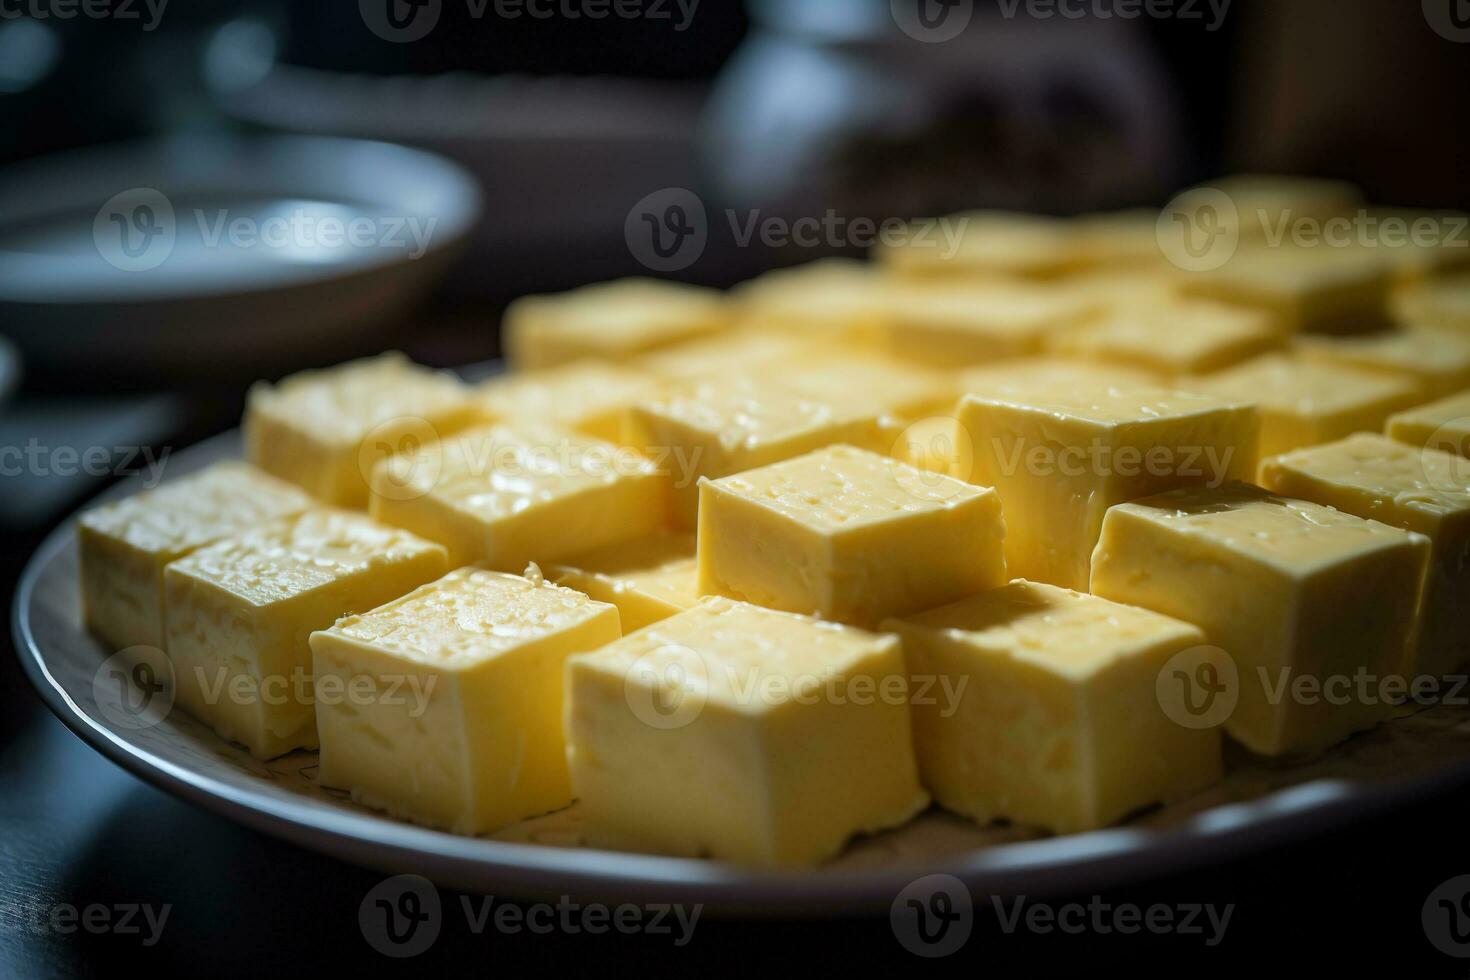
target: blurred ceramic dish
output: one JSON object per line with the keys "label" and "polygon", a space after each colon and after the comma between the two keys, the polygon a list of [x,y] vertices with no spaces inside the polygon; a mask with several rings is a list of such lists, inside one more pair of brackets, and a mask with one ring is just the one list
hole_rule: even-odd
{"label": "blurred ceramic dish", "polygon": [[[74,523],[68,520],[32,558],[17,592],[12,619],[16,646],[26,672],[46,703],[72,730],[108,758],[150,782],[245,825],[353,862],[387,871],[422,873],[450,887],[531,897],[568,895],[587,900],[699,902],[730,910],[817,914],[887,908],[910,882],[937,871],[958,877],[976,894],[1069,895],[1228,859],[1238,854],[1313,835],[1470,779],[1470,711],[1445,705],[1409,715],[1346,743],[1310,765],[1286,768],[1233,759],[1226,781],[1183,803],[1148,812],[1115,829],[1050,839],[1020,827],[982,827],[934,809],[904,828],[855,841],[836,861],[813,871],[769,873],[706,861],[612,852],[590,845],[576,806],[519,824],[488,838],[466,838],[410,825],[353,804],[343,793],[316,785],[316,753],[299,752],[264,764],[177,711],[146,727],[117,709],[103,647],[84,630],[80,618]],[[238,433],[229,433],[170,457],[170,479],[240,452]],[[138,492],[141,476],[113,487],[110,499]]]}
{"label": "blurred ceramic dish", "polygon": [[100,148],[26,162],[0,175],[0,317],[29,361],[42,370],[164,373],[188,367],[191,372],[236,371],[332,348],[361,328],[393,316],[431,285],[480,215],[480,195],[474,180],[456,165],[429,153],[378,142],[330,138],[205,136]]}

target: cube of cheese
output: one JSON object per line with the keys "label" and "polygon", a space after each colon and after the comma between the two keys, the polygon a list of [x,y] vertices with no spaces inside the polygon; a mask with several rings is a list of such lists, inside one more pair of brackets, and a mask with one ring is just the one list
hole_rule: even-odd
{"label": "cube of cheese", "polygon": [[712,378],[683,386],[658,400],[634,406],[631,442],[652,459],[664,459],[674,476],[674,519],[679,528],[693,529],[697,513],[700,476],[714,479],[787,459],[839,442],[875,449],[885,441],[879,413],[857,393],[838,401],[819,400],[772,381],[737,376],[720,379]]}
{"label": "cube of cheese", "polygon": [[640,368],[666,381],[693,381],[736,374],[756,374],[776,365],[799,361],[808,361],[817,355],[818,349],[808,337],[757,329],[731,330],[711,338],[684,343],[638,358],[635,363]]}
{"label": "cube of cheese", "polygon": [[1062,355],[1142,369],[1167,380],[1186,375],[1213,372],[1283,346],[1284,342],[1264,312],[1202,301],[1177,301],[1138,309],[1115,312],[1100,321],[1057,336],[1051,343],[1051,349]]}
{"label": "cube of cheese", "polygon": [[1466,629],[1466,612],[1470,604],[1470,460],[1436,450],[1410,447],[1377,434],[1357,434],[1342,441],[1267,459],[1261,467],[1262,484],[1283,496],[1301,498],[1361,517],[1423,534],[1431,541],[1430,566],[1420,633],[1420,646],[1410,670],[1413,676],[1450,674],[1470,665],[1470,629]]}
{"label": "cube of cheese", "polygon": [[1386,430],[1389,436],[1397,441],[1413,446],[1428,447],[1470,458],[1470,390],[1429,404],[1422,405],[1390,416]]}
{"label": "cube of cheese", "polygon": [[350,791],[355,801],[416,822],[462,834],[484,833],[571,804],[562,721],[565,662],[569,656],[598,648],[620,637],[617,609],[567,589],[522,577],[470,567],[461,569],[378,608],[342,619],[329,629],[311,634],[321,752],[318,783]]}
{"label": "cube of cheese", "polygon": [[901,420],[910,420],[951,409],[958,395],[952,378],[946,373],[915,365],[899,363],[873,356],[848,354],[812,360],[808,363],[790,363],[773,366],[764,376],[819,400],[832,401],[860,398],[869,401],[877,413]]}
{"label": "cube of cheese", "polygon": [[415,365],[400,354],[392,353],[323,370],[299,372],[274,386],[261,382],[250,389],[243,426],[248,460],[266,471],[303,487],[319,500],[330,505],[366,509],[368,476],[375,464],[387,455],[419,452],[424,446],[474,423],[481,416],[456,378]]}
{"label": "cube of cheese", "polygon": [[1470,275],[1463,274],[1429,281],[1398,293],[1393,300],[1393,313],[1398,322],[1413,327],[1424,327],[1470,331]]}
{"label": "cube of cheese", "polygon": [[1145,370],[1113,363],[1102,363],[1053,357],[1016,359],[982,367],[969,368],[958,373],[958,387],[961,393],[983,396],[1011,387],[1044,384],[1070,386],[1157,387],[1157,376]]}
{"label": "cube of cheese", "polygon": [[242,462],[225,462],[155,489],[85,513],[78,522],[78,540],[84,621],[89,629],[114,650],[143,645],[163,649],[162,603],[163,574],[166,564],[214,541],[276,519],[305,511],[314,505],[310,497],[292,485],[276,479]]}
{"label": "cube of cheese", "polygon": [[1079,250],[1071,227],[1063,220],[1038,215],[999,211],[973,211],[914,223],[903,242],[878,246],[874,254],[888,269],[907,276],[988,277],[1018,276],[1046,279],[1071,271],[1085,263],[1085,256]]}
{"label": "cube of cheese", "polygon": [[695,535],[686,533],[664,533],[576,555],[546,569],[547,576],[557,583],[618,607],[624,632],[632,632],[694,606],[698,601]]}
{"label": "cube of cheese", "polygon": [[1052,586],[1020,581],[884,626],[902,638],[913,686],[922,683],[938,694],[914,703],[915,741],[923,783],[942,806],[983,823],[1004,819],[1064,834],[1107,826],[1150,804],[1180,801],[1222,777],[1221,734],[1217,727],[1188,728],[1169,718],[1156,693],[1158,677],[1173,658],[1207,642],[1199,628],[1165,616]]}
{"label": "cube of cheese", "polygon": [[620,442],[626,436],[627,414],[634,403],[655,393],[663,383],[654,375],[628,366],[590,360],[571,363],[539,371],[517,372],[490,380],[475,389],[478,400],[488,417],[496,421],[524,420],[555,424],[613,443]]}
{"label": "cube of cheese", "polygon": [[1108,506],[1175,487],[1222,482],[1255,474],[1258,422],[1249,403],[1154,388],[1039,384],[1006,388],[986,396],[968,395],[961,403],[958,418],[963,436],[972,442],[973,483],[996,488],[1006,513],[1006,561],[1012,576],[1086,591],[1092,553]]}
{"label": "cube of cheese", "polygon": [[1157,227],[1159,212],[1149,207],[1087,214],[1074,219],[1072,226],[1073,248],[1082,264],[1095,271],[1083,274],[1090,277],[1134,276],[1140,279],[1152,276],[1156,282],[1164,281],[1163,273],[1166,261],[1159,243]]}
{"label": "cube of cheese", "polygon": [[1296,347],[1303,358],[1316,362],[1347,365],[1406,379],[1416,385],[1416,396],[1421,402],[1444,397],[1470,388],[1470,335],[1463,336],[1445,331],[1420,330],[1412,332],[1393,332],[1361,337],[1321,337],[1303,338]]}
{"label": "cube of cheese", "polygon": [[338,617],[378,606],[446,573],[447,563],[444,548],[347,511],[313,510],[214,543],[170,564],[164,572],[164,630],[166,651],[173,668],[176,704],[259,758],[272,758],[297,748],[316,747],[309,634],[332,625]]}
{"label": "cube of cheese", "polygon": [[[1107,313],[1124,313],[1170,304],[1179,300],[1178,271],[1124,270],[1105,267],[1060,279],[1052,285],[1053,289],[1071,295]],[[1152,222],[1149,228],[1150,245],[1157,260],[1163,261]]]}
{"label": "cube of cheese", "polygon": [[1280,331],[1287,335],[1306,333],[1347,334],[1372,333],[1386,328],[1390,324],[1389,299],[1393,278],[1389,268],[1372,257],[1339,254],[1325,255],[1309,249],[1264,248],[1242,251],[1217,269],[1190,273],[1180,281],[1184,296],[1222,302],[1266,312]]}
{"label": "cube of cheese", "polygon": [[1248,239],[1269,239],[1275,237],[1285,222],[1294,222],[1306,219],[1319,223],[1351,214],[1361,206],[1363,199],[1361,190],[1349,182],[1319,178],[1268,174],[1236,174],[1213,181],[1211,186],[1229,196],[1235,210],[1241,237]]}
{"label": "cube of cheese", "polygon": [[1368,250],[1392,268],[1399,285],[1413,285],[1463,268],[1470,263],[1470,249],[1464,237],[1470,217],[1462,212],[1406,208],[1369,207],[1363,210],[1363,218],[1376,233]]}
{"label": "cube of cheese", "polygon": [[902,825],[927,805],[914,758],[907,679],[899,640],[715,597],[569,663],[566,724],[572,785],[589,831],[621,846],[770,867],[807,866],[835,855],[853,835]]}
{"label": "cube of cheese", "polygon": [[511,304],[504,315],[502,344],[511,365],[517,369],[538,369],[583,359],[596,358],[619,361],[686,340],[714,334],[728,324],[725,298],[718,291],[660,280],[634,278],[590,285],[560,294],[523,297]]}
{"label": "cube of cheese", "polygon": [[799,336],[822,342],[869,347],[879,341],[885,320],[889,283],[877,265],[846,259],[823,259],[790,268],[769,271],[733,289],[730,297],[736,304],[738,322],[758,330]]}
{"label": "cube of cheese", "polygon": [[1243,483],[1217,488],[1188,488],[1111,508],[1093,560],[1091,591],[1096,595],[1153,610],[1197,625],[1236,665],[1237,680],[1217,671],[1205,688],[1183,693],[1204,712],[1214,710],[1214,697],[1237,699],[1225,725],[1228,733],[1252,751],[1269,756],[1311,754],[1384,719],[1392,705],[1379,683],[1403,670],[1413,644],[1430,543],[1422,536],[1311,503],[1279,497]]}
{"label": "cube of cheese", "polygon": [[1339,439],[1356,431],[1379,430],[1390,415],[1419,401],[1416,385],[1405,379],[1343,365],[1318,363],[1284,354],[1270,354],[1217,373],[1182,382],[1192,390],[1256,403],[1261,419],[1260,455],[1264,457]]}
{"label": "cube of cheese", "polygon": [[1087,321],[1103,309],[1096,302],[1046,287],[993,284],[925,286],[911,287],[895,298],[888,325],[886,346],[894,357],[950,370],[1003,359],[1038,355],[1051,337]]}
{"label": "cube of cheese", "polygon": [[440,453],[405,473],[394,460],[385,460],[375,471],[370,511],[377,520],[407,529],[447,547],[453,566],[479,562],[499,571],[524,569],[529,562],[551,562],[583,550],[643,537],[667,523],[669,477],[654,463],[631,450],[550,425],[519,421],[473,429],[443,442]]}
{"label": "cube of cheese", "polygon": [[1006,532],[997,493],[849,446],[834,446],[791,460],[701,484],[698,539],[699,590],[774,608],[872,628],[887,617],[905,615],[1007,582],[1003,543]]}

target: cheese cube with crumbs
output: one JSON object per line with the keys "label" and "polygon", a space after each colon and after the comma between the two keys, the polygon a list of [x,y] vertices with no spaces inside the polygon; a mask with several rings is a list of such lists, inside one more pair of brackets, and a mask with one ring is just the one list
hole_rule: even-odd
{"label": "cheese cube with crumbs", "polygon": [[1336,254],[1324,255],[1311,249],[1261,248],[1243,250],[1216,269],[1190,273],[1181,279],[1181,291],[1185,296],[1222,302],[1267,313],[1275,327],[1285,335],[1313,333],[1332,334],[1374,333],[1390,325],[1389,300],[1393,277],[1389,267],[1371,257]]}
{"label": "cheese cube with crumbs", "polygon": [[502,345],[512,366],[517,369],[541,369],[588,358],[623,361],[651,351],[718,332],[728,324],[726,301],[719,291],[660,280],[633,278],[589,285],[565,293],[524,297],[512,303],[504,315]]}
{"label": "cheese cube with crumbs", "polygon": [[1405,379],[1416,385],[1416,398],[1425,401],[1448,396],[1470,388],[1470,333],[1463,336],[1445,331],[1423,331],[1386,333],[1362,337],[1321,337],[1303,338],[1296,348],[1304,359],[1325,363],[1346,365]]}
{"label": "cheese cube with crumbs", "polygon": [[962,435],[972,441],[973,483],[997,489],[1006,516],[1006,559],[1011,575],[1086,592],[1092,553],[1108,506],[1164,490],[1195,484],[1216,485],[1255,474],[1258,421],[1249,401],[1223,399],[1152,387],[1079,386],[1044,383],[1011,386],[986,396],[967,395],[957,413]]}
{"label": "cheese cube with crumbs", "polygon": [[485,833],[571,804],[562,722],[565,663],[571,655],[594,650],[620,636],[617,609],[572,591],[532,579],[470,567],[460,569],[407,595],[311,635],[321,752],[318,783],[350,791],[355,801],[419,823],[463,834]]}
{"label": "cheese cube with crumbs", "polygon": [[629,366],[597,361],[581,361],[543,370],[514,373],[493,379],[477,387],[476,395],[487,416],[496,421],[524,420],[561,426],[616,444],[626,435],[627,415],[633,403],[654,394],[663,383],[653,375]]}
{"label": "cheese cube with crumbs", "polygon": [[1221,397],[1255,402],[1261,418],[1260,455],[1264,457],[1339,439],[1357,431],[1379,431],[1392,413],[1420,401],[1417,384],[1399,377],[1338,364],[1319,363],[1284,354],[1271,354],[1219,372],[1180,383],[1188,388]]}
{"label": "cheese cube with crumbs", "polygon": [[576,555],[546,569],[547,576],[557,583],[618,607],[624,632],[632,632],[692,607],[698,602],[695,535],[687,533],[663,533]]}
{"label": "cheese cube with crumbs", "polygon": [[871,628],[890,616],[904,615],[1007,582],[1004,552],[1005,526],[996,492],[849,446],[835,446],[787,461],[702,484],[698,534],[699,590],[774,608]]}
{"label": "cheese cube with crumbs", "polygon": [[888,324],[886,347],[894,357],[943,369],[955,369],[1010,358],[1040,354],[1051,338],[1096,316],[1103,309],[1099,304],[1060,290],[1014,284],[934,285],[911,286],[895,298]]}
{"label": "cheese cube with crumbs", "polygon": [[250,389],[243,426],[248,460],[268,472],[303,487],[322,503],[365,510],[368,477],[377,462],[389,455],[418,453],[424,447],[473,423],[481,417],[459,381],[452,376],[415,365],[400,354],[392,353],[319,371],[304,371],[273,385],[259,383]]}
{"label": "cheese cube with crumbs", "polygon": [[274,522],[200,549],[166,567],[164,579],[165,648],[174,673],[175,703],[228,739],[243,744],[259,759],[317,745],[312,692],[310,632],[331,626],[340,616],[371,609],[444,574],[448,567],[443,547],[351,512],[322,509]]}
{"label": "cheese cube with crumbs", "polygon": [[1188,728],[1169,718],[1157,695],[1157,678],[1174,657],[1207,642],[1199,628],[1165,616],[1052,586],[1020,581],[884,626],[902,638],[912,682],[947,694],[914,703],[915,738],[922,781],[942,806],[983,823],[1004,819],[1064,834],[1107,826],[1150,804],[1180,801],[1222,777],[1221,733],[1217,727]]}
{"label": "cheese cube with crumbs", "polygon": [[1052,343],[1052,350],[1064,355],[1145,370],[1165,379],[1216,371],[1283,346],[1284,342],[1263,312],[1201,301],[1181,301],[1117,312],[1100,321],[1063,334]]}
{"label": "cheese cube with crumbs", "polygon": [[88,629],[115,651],[140,645],[163,648],[162,588],[165,565],[205,545],[278,518],[300,513],[314,505],[303,491],[241,462],[223,462],[158,488],[85,513],[78,522],[78,544],[82,591],[83,617]]}
{"label": "cheese cube with crumbs", "polygon": [[1408,670],[1414,675],[1437,676],[1456,672],[1470,665],[1470,634],[1465,613],[1470,609],[1470,460],[1431,449],[1409,447],[1380,435],[1364,433],[1338,442],[1267,459],[1262,466],[1262,484],[1281,495],[1305,499],[1354,515],[1425,535],[1431,542],[1430,566],[1417,655]]}
{"label": "cheese cube with crumbs", "polygon": [[473,429],[442,443],[442,451],[406,469],[396,460],[385,460],[374,473],[371,514],[383,522],[406,529],[445,546],[454,566],[479,562],[502,572],[525,568],[529,562],[552,562],[583,550],[643,537],[667,523],[668,476],[634,451],[550,425],[521,421]]}
{"label": "cheese cube with crumbs", "polygon": [[809,867],[837,854],[851,837],[904,824],[927,805],[914,758],[907,678],[899,640],[717,597],[569,662],[566,724],[572,785],[589,833],[616,846],[769,867]]}
{"label": "cheese cube with crumbs", "polygon": [[1212,644],[1222,649],[1236,669],[1200,679],[1181,695],[1206,712],[1215,710],[1214,698],[1235,698],[1221,703],[1227,733],[1252,751],[1267,756],[1308,756],[1384,719],[1391,709],[1391,690],[1381,682],[1399,676],[1414,648],[1417,616],[1429,557],[1429,542],[1425,537],[1309,502],[1280,497],[1240,482],[1220,488],[1186,488],[1111,508],[1093,560],[1091,591],[1098,596],[1149,609],[1199,626]]}
{"label": "cheese cube with crumbs", "polygon": [[1387,432],[1392,439],[1413,446],[1427,447],[1470,458],[1470,390],[1437,401],[1394,414],[1387,423]]}
{"label": "cheese cube with crumbs", "polygon": [[830,445],[845,443],[874,449],[886,440],[879,412],[858,392],[838,400],[820,400],[770,380],[736,376],[721,379],[713,378],[684,385],[657,400],[634,406],[631,442],[652,459],[662,459],[674,476],[674,519],[678,527],[691,530],[695,525],[699,496],[698,478],[715,479],[784,460]]}

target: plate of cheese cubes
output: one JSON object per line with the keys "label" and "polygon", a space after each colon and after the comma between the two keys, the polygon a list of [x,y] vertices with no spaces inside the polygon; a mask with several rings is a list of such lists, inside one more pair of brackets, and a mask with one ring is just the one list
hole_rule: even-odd
{"label": "plate of cheese cubes", "polygon": [[[1217,270],[1179,270],[1155,246],[1155,214],[1057,219],[978,211],[954,251],[887,248],[865,261],[822,259],[723,291],[634,279],[519,300],[504,317],[505,362],[440,373],[391,353],[254,386],[239,430],[175,455],[160,486],[126,482],[60,528],[33,559],[16,599],[15,631],[28,674],[50,706],[89,744],[144,778],[248,825],[360,863],[473,889],[674,898],[751,909],[826,910],[888,904],[915,878],[946,871],[978,891],[1036,893],[1174,869],[1305,834],[1470,775],[1470,261],[1449,247],[1382,254],[1251,240]],[[1351,189],[1319,182],[1243,177],[1228,190],[1242,212],[1291,204],[1329,214],[1361,206]]]}

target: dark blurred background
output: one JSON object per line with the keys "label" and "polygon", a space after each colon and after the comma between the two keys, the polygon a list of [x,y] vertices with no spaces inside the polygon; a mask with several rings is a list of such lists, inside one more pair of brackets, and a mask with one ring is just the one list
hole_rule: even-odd
{"label": "dark blurred background", "polygon": [[[1069,214],[1164,202],[1176,190],[1233,171],[1264,171],[1348,178],[1381,205],[1470,208],[1470,14],[1462,0],[1179,0],[1154,17],[1127,3],[960,2],[969,24],[954,38],[913,37],[889,0],[649,0],[624,6],[604,0],[92,0],[0,1],[0,567],[6,595],[40,537],[68,511],[140,461],[235,425],[249,382],[394,346],[429,364],[453,366],[496,357],[498,315],[512,297],[646,272],[624,235],[634,205],[671,188],[692,188],[709,211],[709,246],[675,278],[721,286],[822,252],[741,242],[726,216],[903,218],[984,206]],[[0,892],[0,975],[75,975],[97,968],[94,955],[6,925],[5,904],[33,894],[196,888],[143,860],[138,830],[157,815],[196,867],[291,861],[281,888],[354,890],[364,876],[197,814],[118,774],[42,716],[8,654],[0,662],[8,702],[0,726]],[[1453,831],[1445,809],[1466,799],[1434,799],[1395,822],[1167,887],[1254,895],[1259,915],[1284,914],[1295,887],[1327,903],[1340,891],[1375,887],[1380,872],[1407,886],[1407,921],[1391,920],[1382,934],[1414,945],[1417,874],[1438,882]],[[191,212],[262,218],[301,204],[316,214],[433,218],[438,233],[419,257],[376,249],[311,250],[253,265],[243,248],[185,246]],[[161,266],[138,270],[102,245],[110,199],[163,184],[177,213],[178,246]],[[244,922],[287,931],[281,908],[309,915],[267,875],[246,873],[240,901],[276,910],[247,912]],[[434,153],[427,158],[308,137],[385,141]],[[1256,876],[1295,867],[1279,894]],[[126,829],[127,854],[111,853],[101,836]],[[307,957],[314,944],[293,933],[290,958]],[[1302,923],[1349,924],[1318,907]],[[1256,940],[1268,947],[1278,932],[1256,919]],[[731,928],[733,945],[766,933]],[[1417,839],[1407,866],[1396,846]],[[871,933],[848,923],[846,940]]]}

